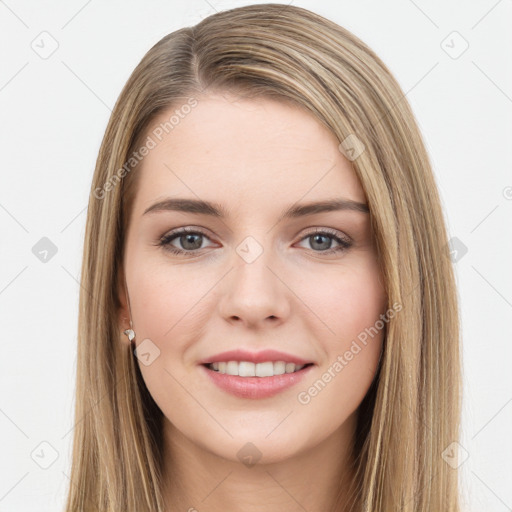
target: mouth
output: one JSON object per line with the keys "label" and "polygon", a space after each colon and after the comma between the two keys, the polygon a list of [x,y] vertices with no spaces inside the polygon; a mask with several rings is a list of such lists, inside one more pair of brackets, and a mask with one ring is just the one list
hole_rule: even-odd
{"label": "mouth", "polygon": [[314,363],[298,364],[282,361],[270,361],[259,363],[255,363],[244,361],[217,361],[210,363],[204,363],[199,366],[214,385],[222,391],[238,398],[247,399],[262,399],[269,398],[295,386],[305,378],[315,365]]}

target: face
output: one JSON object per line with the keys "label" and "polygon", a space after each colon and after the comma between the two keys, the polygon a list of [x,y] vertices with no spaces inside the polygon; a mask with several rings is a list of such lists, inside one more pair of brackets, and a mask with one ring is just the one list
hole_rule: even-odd
{"label": "face", "polygon": [[[138,363],[148,389],[165,416],[166,428],[207,452],[236,462],[241,450],[249,441],[258,448],[262,462],[277,462],[314,448],[355,418],[359,406],[375,375],[382,345],[383,329],[375,327],[387,307],[364,192],[349,162],[338,149],[338,140],[309,113],[271,99],[250,100],[219,93],[199,98],[196,106],[166,134],[152,129],[169,120],[176,106],[159,116],[148,132],[156,144],[142,162],[125,245],[124,272],[136,338]],[[339,209],[299,208],[324,201],[339,201]],[[126,330],[128,314],[123,287],[119,296],[125,307],[120,315],[121,328]],[[200,201],[212,203],[209,208],[191,204]],[[244,351],[225,355],[229,351]]]}

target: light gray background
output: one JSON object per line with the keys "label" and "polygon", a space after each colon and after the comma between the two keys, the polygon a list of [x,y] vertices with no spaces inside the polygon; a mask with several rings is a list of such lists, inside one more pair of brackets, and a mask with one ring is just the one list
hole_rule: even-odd
{"label": "light gray background", "polygon": [[[88,192],[98,150],[110,112],[130,72],[152,45],[169,32],[195,23],[217,10],[254,3],[243,1],[115,1],[24,2],[0,1],[1,64],[0,69],[1,143],[0,230],[0,324],[2,355],[0,359],[0,511],[61,511],[67,489],[72,438],[79,278]],[[396,75],[416,115],[435,168],[451,237],[459,239],[456,265],[464,339],[464,402],[462,454],[469,457],[460,466],[467,511],[495,512],[512,510],[512,426],[511,327],[512,309],[511,232],[512,202],[511,147],[512,81],[510,61],[512,0],[445,1],[439,0],[293,1],[295,5],[311,9],[341,24],[369,44]],[[31,250],[45,236],[58,248],[43,263]]]}

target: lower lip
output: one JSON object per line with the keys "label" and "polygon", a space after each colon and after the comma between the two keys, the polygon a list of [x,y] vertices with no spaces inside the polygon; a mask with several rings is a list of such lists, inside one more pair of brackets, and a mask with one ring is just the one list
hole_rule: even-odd
{"label": "lower lip", "polygon": [[271,397],[299,383],[313,367],[314,365],[308,366],[296,372],[269,377],[243,377],[224,374],[217,371],[211,370],[205,365],[201,366],[213,383],[223,390],[239,398],[252,399],[261,399]]}

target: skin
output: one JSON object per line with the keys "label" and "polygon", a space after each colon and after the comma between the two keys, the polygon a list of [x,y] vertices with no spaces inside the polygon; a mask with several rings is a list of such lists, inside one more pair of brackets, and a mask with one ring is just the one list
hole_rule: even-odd
{"label": "skin", "polygon": [[[198,98],[198,104],[143,160],[126,240],[122,285],[118,291],[123,307],[120,313],[120,329],[127,329],[129,313],[125,296],[128,291],[137,345],[149,338],[161,353],[147,366],[138,362],[148,390],[164,414],[165,490],[166,510],[233,511],[253,512],[264,506],[267,512],[305,510],[312,512],[328,510],[340,485],[344,490],[352,477],[348,469],[359,407],[376,373],[382,345],[382,332],[374,336],[308,404],[299,403],[298,394],[308,390],[367,327],[373,326],[387,307],[368,213],[350,210],[324,212],[276,223],[281,213],[292,204],[340,198],[366,203],[364,191],[349,161],[339,152],[337,139],[310,114],[294,106],[271,99],[245,99],[219,92]],[[203,358],[238,347],[254,351],[272,348],[296,355],[316,364],[300,383],[271,398],[255,400],[234,397],[213,385],[198,365]],[[144,214],[145,209],[167,197],[201,199],[220,203],[231,213],[226,219],[169,210]],[[178,236],[170,245],[193,253],[192,257],[173,255],[157,242],[170,231],[189,226],[207,232],[194,246]],[[312,228],[329,228],[352,240],[351,248],[327,255],[328,250],[341,246],[330,235],[316,243],[311,237]],[[237,247],[249,235],[264,249],[261,255],[249,265],[236,251]],[[250,441],[262,453],[257,465],[245,466],[236,455]],[[175,106],[154,120],[153,127],[168,119]]]}

